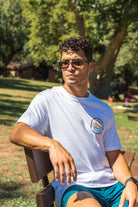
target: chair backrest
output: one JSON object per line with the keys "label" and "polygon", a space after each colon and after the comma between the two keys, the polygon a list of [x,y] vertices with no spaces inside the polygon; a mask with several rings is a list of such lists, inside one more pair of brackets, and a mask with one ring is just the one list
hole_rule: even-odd
{"label": "chair backrest", "polygon": [[30,175],[31,179],[31,180],[33,183],[37,182],[41,179],[44,179],[48,173],[52,171],[53,170],[52,165],[50,161],[48,152],[44,152],[36,150],[30,150],[26,148],[24,148],[27,162]]}

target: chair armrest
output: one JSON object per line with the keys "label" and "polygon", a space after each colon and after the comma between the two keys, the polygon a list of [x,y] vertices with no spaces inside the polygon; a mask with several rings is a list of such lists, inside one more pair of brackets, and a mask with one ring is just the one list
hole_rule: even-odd
{"label": "chair armrest", "polygon": [[37,202],[37,206],[40,207],[50,207],[53,203],[55,199],[55,194],[54,196],[55,192],[54,194],[54,187],[53,189],[52,185],[49,184],[48,186],[41,191],[37,193],[36,198]]}

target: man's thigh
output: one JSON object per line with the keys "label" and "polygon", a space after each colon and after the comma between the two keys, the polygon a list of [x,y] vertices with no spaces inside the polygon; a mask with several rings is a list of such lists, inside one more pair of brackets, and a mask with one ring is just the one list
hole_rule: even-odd
{"label": "man's thigh", "polygon": [[[97,207],[102,206],[114,207],[119,206],[121,196],[124,189],[124,186],[120,183],[119,182],[115,184],[115,185],[107,187],[101,188],[88,188],[80,185],[76,185],[69,187],[65,193],[64,193],[62,201],[62,207],[71,207],[69,206],[75,207],[80,206],[78,207],[88,206],[88,207],[93,205],[93,206]],[[128,207],[128,201],[126,201],[124,207]],[[86,204],[87,201],[87,206]]]}
{"label": "man's thigh", "polygon": [[90,207],[101,207],[101,206],[95,198],[89,193],[84,191],[79,191],[81,192],[77,192],[74,194],[68,199],[66,207],[87,207],[85,206]]}
{"label": "man's thigh", "polygon": [[92,206],[97,207],[101,207],[101,205],[99,203],[95,198],[87,189],[88,188],[86,188],[82,186],[78,186],[74,185],[76,186],[71,186],[64,194],[62,200],[62,207],[87,207],[85,206],[90,207]]}

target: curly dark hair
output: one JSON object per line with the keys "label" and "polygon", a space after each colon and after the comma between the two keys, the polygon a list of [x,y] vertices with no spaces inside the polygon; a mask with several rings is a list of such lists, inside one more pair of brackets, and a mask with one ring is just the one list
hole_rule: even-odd
{"label": "curly dark hair", "polygon": [[82,36],[81,36],[77,38],[75,37],[71,37],[68,39],[67,39],[64,41],[59,45],[59,49],[62,55],[62,52],[67,52],[65,51],[71,50],[77,52],[75,51],[83,50],[85,55],[89,62],[93,61],[92,60],[92,48],[89,40]]}

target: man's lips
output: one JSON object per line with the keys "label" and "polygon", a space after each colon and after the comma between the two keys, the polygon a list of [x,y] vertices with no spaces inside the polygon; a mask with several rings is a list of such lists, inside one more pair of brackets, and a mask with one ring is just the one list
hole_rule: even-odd
{"label": "man's lips", "polygon": [[65,76],[69,78],[74,78],[76,76],[73,74],[69,74]]}

